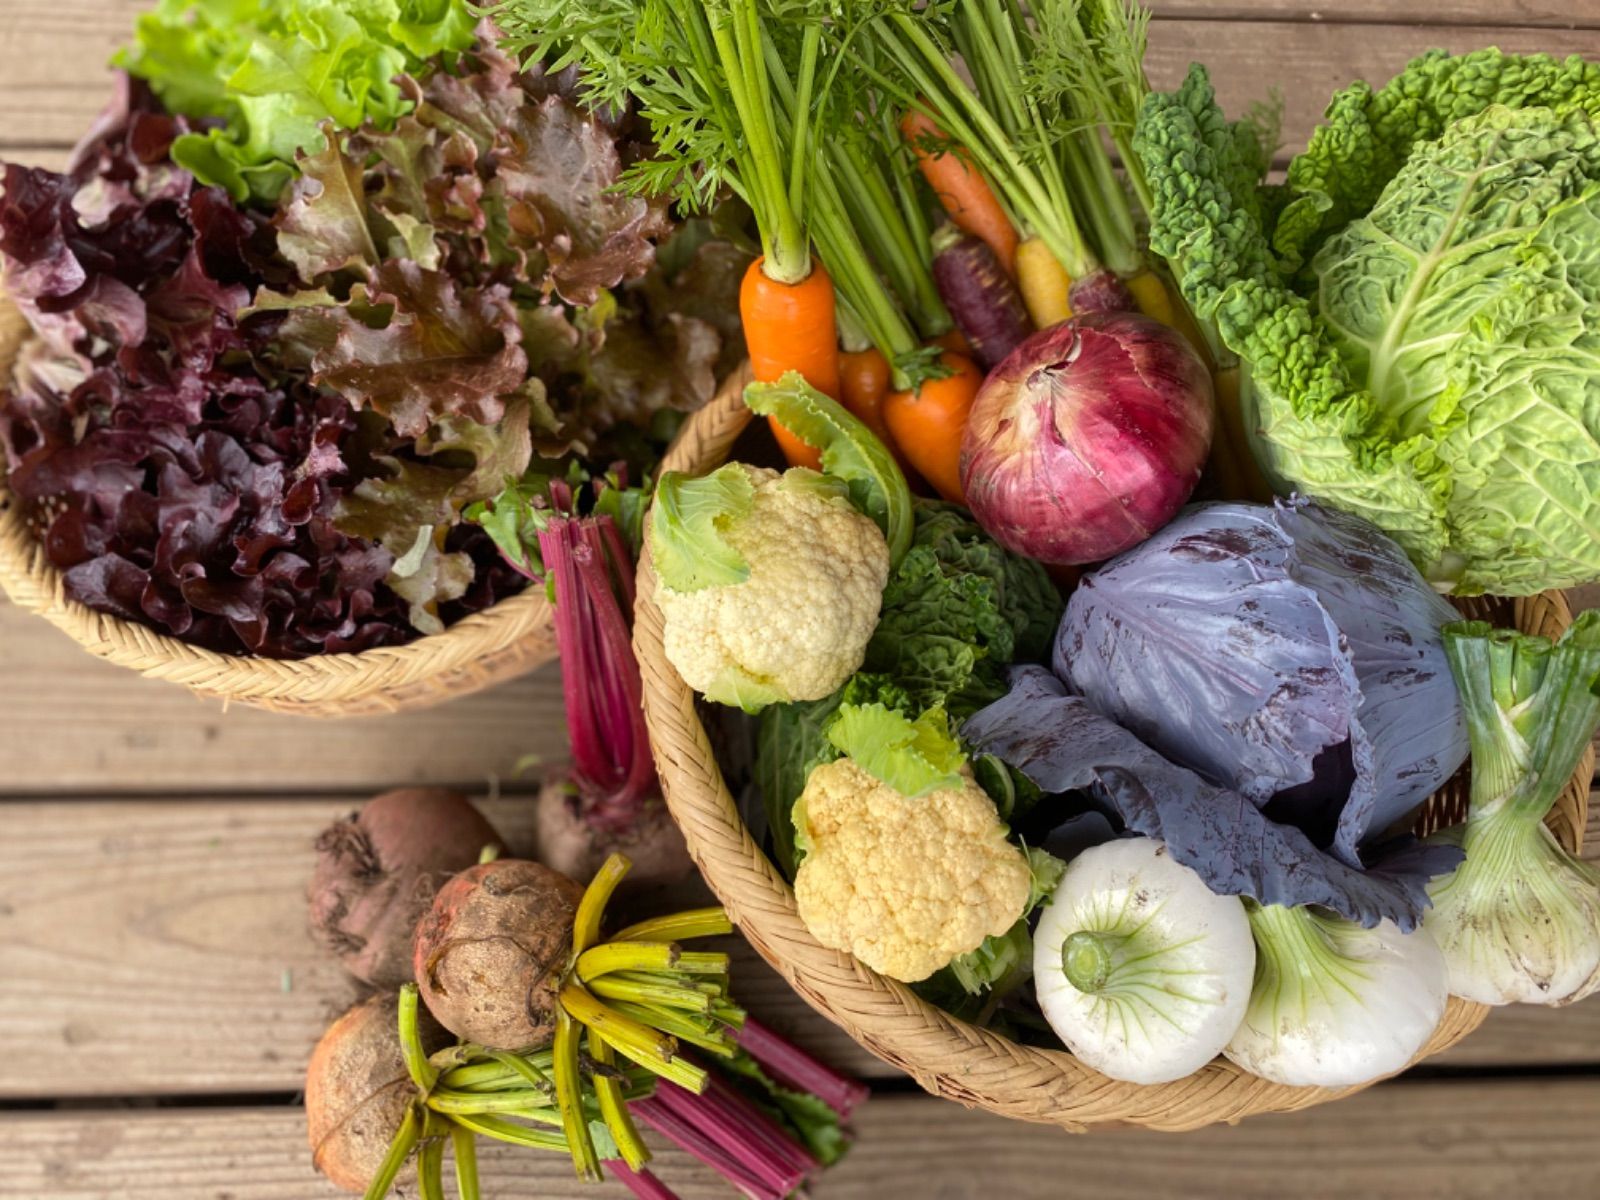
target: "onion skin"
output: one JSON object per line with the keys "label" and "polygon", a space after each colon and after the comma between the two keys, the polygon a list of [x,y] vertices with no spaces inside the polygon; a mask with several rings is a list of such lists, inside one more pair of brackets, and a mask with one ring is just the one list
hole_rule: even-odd
{"label": "onion skin", "polygon": [[1143,541],[1171,519],[1192,494],[1208,455],[1214,426],[1214,402],[1210,372],[1181,335],[1141,314],[1119,312],[1084,315],[1031,336],[991,373],[974,402],[963,439],[960,472],[967,502],[979,524],[1006,549],[1054,566],[1074,566],[1102,561]]}

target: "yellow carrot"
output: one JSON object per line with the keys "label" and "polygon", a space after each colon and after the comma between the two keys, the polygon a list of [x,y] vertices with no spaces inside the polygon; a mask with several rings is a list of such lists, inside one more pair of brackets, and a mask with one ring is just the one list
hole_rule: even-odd
{"label": "yellow carrot", "polygon": [[1016,256],[1018,286],[1036,330],[1047,328],[1071,318],[1072,310],[1069,297],[1072,280],[1057,258],[1040,238],[1032,236],[1018,244]]}

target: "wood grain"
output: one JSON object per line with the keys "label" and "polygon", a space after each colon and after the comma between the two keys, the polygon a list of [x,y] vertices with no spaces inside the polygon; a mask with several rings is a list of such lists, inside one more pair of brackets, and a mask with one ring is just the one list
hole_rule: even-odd
{"label": "wood grain", "polygon": [[[352,807],[349,799],[11,802],[3,806],[5,836],[0,839],[0,1063],[0,1099],[285,1091],[297,1090],[311,1046],[335,1015],[355,999],[356,987],[312,942],[305,928],[304,894],[312,863],[311,841],[323,826]],[[1481,1031],[1432,1065],[1600,1064],[1600,999],[1563,1010],[1516,1008],[1496,1013]],[[757,1014],[841,1068],[876,1078],[894,1073],[808,1009],[739,939],[730,939],[739,996]],[[532,853],[532,804],[525,798],[501,798],[484,808],[517,852]],[[1591,852],[1600,856],[1599,836],[1590,839]]]}
{"label": "wood grain", "polygon": [[510,779],[523,756],[565,757],[566,740],[557,664],[508,684],[428,711],[339,722],[280,715],[198,699],[181,687],[149,680],[90,656],[59,631],[0,600],[0,795],[154,793],[368,791],[415,782],[457,783],[481,791],[491,779]]}
{"label": "wood grain", "polygon": [[[1298,0],[1230,0],[1215,6],[1204,0],[1168,0],[1152,28],[1149,67],[1157,87],[1173,86],[1193,58],[1211,64],[1223,102],[1232,113],[1278,86],[1287,98],[1283,145],[1290,152],[1300,147],[1334,89],[1360,76],[1381,82],[1421,50],[1437,45],[1458,51],[1496,44],[1508,50],[1600,55],[1600,7],[1583,0],[1443,0],[1439,5],[1412,0],[1397,4],[1374,0],[1313,4]],[[129,35],[142,0],[9,0],[0,14],[0,158],[12,153],[25,162],[28,150],[73,144],[106,97],[107,88],[92,71]],[[1338,13],[1339,22],[1316,19]]]}
{"label": "wood grain", "polygon": [[[1591,1195],[1600,1153],[1592,1133],[1600,1119],[1600,1083],[1487,1081],[1468,1084],[1390,1084],[1311,1113],[1268,1116],[1183,1136],[1113,1129],[1080,1138],[912,1097],[876,1097],[858,1112],[859,1141],[848,1157],[812,1189],[817,1200],[967,1200],[984,1196],[1029,1200],[1094,1197],[1098,1200],[1248,1200],[1307,1195],[1322,1200],[1499,1200],[1510,1195],[1548,1200]],[[329,1200],[338,1194],[310,1168],[300,1112],[287,1108],[9,1114],[0,1124],[0,1198],[65,1200]],[[489,1145],[480,1152],[485,1196],[539,1196],[544,1200],[621,1197],[622,1188],[579,1185],[561,1157]],[[662,1151],[653,1168],[683,1200],[723,1200],[732,1193],[680,1153]]]}
{"label": "wood grain", "polygon": [[[357,986],[313,944],[306,928],[305,894],[317,831],[352,808],[350,800],[194,800],[5,804],[0,849],[0,1063],[0,1098],[294,1091],[299,1087],[310,1049],[330,1021],[356,998]],[[741,998],[756,1014],[847,1070],[872,1069],[877,1061],[810,1011],[739,939],[730,937]],[[484,810],[517,852],[532,852],[532,804],[524,797],[489,802]]]}

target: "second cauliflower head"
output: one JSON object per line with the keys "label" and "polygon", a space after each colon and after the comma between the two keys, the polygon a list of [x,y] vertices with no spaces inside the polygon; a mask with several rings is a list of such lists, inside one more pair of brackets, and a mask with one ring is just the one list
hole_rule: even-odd
{"label": "second cauliflower head", "polygon": [[[724,562],[740,562],[731,580],[689,589],[670,586],[661,548],[655,550],[659,579],[654,599],[663,613],[665,655],[689,686],[714,701],[754,711],[767,704],[821,699],[832,693],[860,666],[878,617],[890,565],[889,547],[877,524],[854,508],[845,489],[828,478],[800,468],[783,472],[732,463],[708,478],[683,484],[681,524],[715,540]],[[698,496],[688,490],[710,484]]]}
{"label": "second cauliflower head", "polygon": [[879,781],[848,757],[814,768],[794,814],[805,856],[794,883],[801,920],[822,945],[849,952],[880,974],[905,982],[922,981],[959,956],[978,948],[986,937],[1004,935],[1025,911],[1030,895],[1031,872],[1025,854],[1010,842],[993,803],[964,767],[959,787],[941,787],[912,798]]}

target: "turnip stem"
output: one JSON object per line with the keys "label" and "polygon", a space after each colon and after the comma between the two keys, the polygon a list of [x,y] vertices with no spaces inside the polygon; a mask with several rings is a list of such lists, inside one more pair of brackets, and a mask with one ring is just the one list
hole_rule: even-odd
{"label": "turnip stem", "polygon": [[1114,968],[1113,944],[1124,940],[1121,936],[1081,929],[1074,932],[1066,938],[1061,951],[1064,972],[1069,983],[1080,991],[1086,993],[1097,993],[1105,987]]}
{"label": "turnip stem", "polygon": [[[597,1071],[593,1080],[601,1115],[627,1166],[634,1171],[641,1170],[650,1159],[651,1155],[629,1113],[623,1088],[617,1080]],[[613,1052],[594,1031],[589,1031],[588,1046],[591,1055],[601,1067],[614,1066]]]}
{"label": "turnip stem", "polygon": [[616,934],[613,941],[660,941],[671,942],[731,934],[734,926],[722,907],[708,907],[649,919],[628,927]]}
{"label": "turnip stem", "polygon": [[450,1129],[457,1194],[460,1200],[481,1200],[477,1161],[475,1136],[471,1131],[453,1122]]}
{"label": "turnip stem", "polygon": [[400,1171],[417,1145],[420,1132],[420,1123],[417,1104],[408,1105],[399,1128],[390,1144],[384,1159],[364,1194],[364,1200],[383,1200],[387,1195]]}
{"label": "turnip stem", "polygon": [[616,888],[631,868],[631,861],[623,854],[611,854],[588,886],[581,900],[574,920],[573,939],[573,953],[580,956],[599,940],[604,911]]}
{"label": "turnip stem", "polygon": [[563,1132],[578,1177],[587,1181],[601,1178],[600,1166],[583,1107],[578,1055],[578,1027],[564,1007],[558,1006],[555,1013],[554,1066],[557,1097]]}
{"label": "turnip stem", "polygon": [[421,1043],[418,1016],[419,991],[414,982],[401,986],[398,1003],[399,1025],[399,1039],[406,1068],[414,1084],[425,1096],[437,1082],[439,1072],[429,1061]]}

